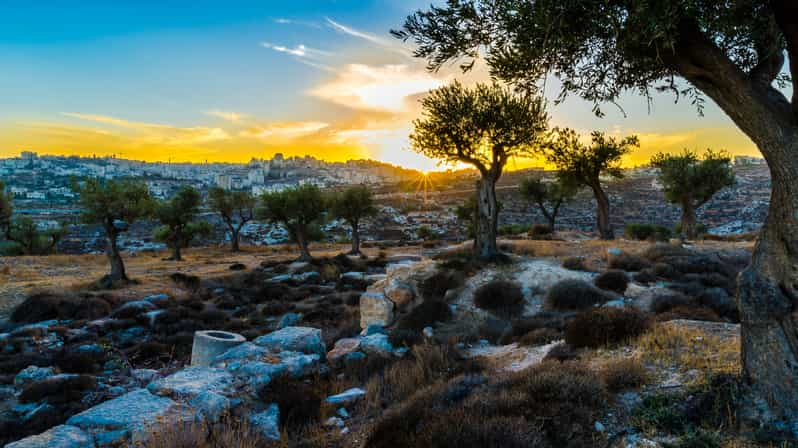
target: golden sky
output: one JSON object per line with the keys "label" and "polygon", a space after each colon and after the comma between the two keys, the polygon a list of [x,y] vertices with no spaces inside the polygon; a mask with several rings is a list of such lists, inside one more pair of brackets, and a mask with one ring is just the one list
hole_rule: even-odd
{"label": "golden sky", "polygon": [[[411,151],[408,141],[412,120],[420,115],[418,100],[430,90],[458,78],[466,84],[488,80],[484,65],[465,76],[454,67],[433,74],[425,70],[425,62],[412,57],[408,46],[390,37],[387,30],[400,24],[405,15],[426,2],[299,2],[295,5],[270,6],[259,20],[244,21],[245,11],[230,17],[210,10],[200,23],[187,24],[131,22],[132,30],[99,28],[94,22],[77,31],[68,28],[42,31],[40,36],[29,33],[10,44],[0,44],[4,55],[0,68],[5,77],[0,86],[0,157],[12,157],[29,150],[44,154],[113,156],[150,161],[245,162],[253,158],[268,158],[279,152],[287,156],[308,155],[331,161],[370,158],[421,170],[442,168],[432,161]],[[653,153],[707,148],[724,149],[735,155],[757,155],[756,147],[715,107],[710,104],[701,118],[691,106],[660,95],[653,110],[649,111],[644,99],[628,95],[620,101],[628,115],[607,107],[607,116],[601,120],[592,115],[591,105],[572,97],[561,106],[549,106],[553,126],[569,126],[586,135],[594,129],[620,136],[637,134],[642,147],[625,161],[628,166],[646,163]],[[509,169],[539,164],[533,160],[514,160]],[[41,20],[41,11],[29,11],[31,24]]]}

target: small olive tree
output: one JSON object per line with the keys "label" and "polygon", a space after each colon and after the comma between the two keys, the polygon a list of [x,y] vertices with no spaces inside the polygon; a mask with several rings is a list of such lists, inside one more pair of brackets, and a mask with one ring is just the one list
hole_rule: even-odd
{"label": "small olive tree", "polygon": [[291,238],[298,246],[300,250],[299,261],[311,261],[312,257],[309,251],[309,242],[313,237],[324,218],[328,204],[317,185],[305,184],[276,192],[267,192],[261,196],[261,205],[256,211],[256,217],[285,227],[288,231]]}
{"label": "small olive tree", "polygon": [[81,208],[81,219],[88,224],[100,224],[105,231],[107,242],[106,252],[111,266],[111,272],[101,281],[104,285],[109,286],[128,279],[118,244],[118,239],[120,235],[128,230],[130,225],[137,220],[151,216],[154,211],[155,203],[145,183],[130,179],[116,179],[106,180],[94,178],[90,178],[81,183],[73,182],[73,188],[79,195],[78,204]]}
{"label": "small olive tree", "polygon": [[499,254],[497,242],[499,208],[495,188],[506,164],[511,158],[533,154],[548,127],[548,118],[543,99],[539,97],[518,94],[497,84],[478,84],[470,89],[456,81],[450,85],[434,90],[422,100],[423,118],[414,121],[415,130],[410,137],[413,149],[422,154],[446,163],[459,162],[469,164],[479,171],[480,179],[477,183],[477,218],[475,222],[475,257],[489,259]]}
{"label": "small olive tree", "polygon": [[231,236],[231,249],[234,253],[240,251],[240,234],[241,230],[246,223],[254,219],[257,200],[250,192],[238,191],[229,191],[219,187],[214,187],[209,190],[209,205],[212,210],[219,214],[229,231]]}
{"label": "small olive tree", "polygon": [[613,239],[614,235],[610,222],[610,206],[609,199],[601,183],[601,175],[619,178],[623,177],[621,166],[622,157],[630,152],[635,147],[639,147],[639,142],[636,136],[630,136],[619,140],[596,131],[591,134],[591,145],[585,145],[580,140],[580,136],[574,131],[570,129],[555,129],[550,140],[546,143],[546,158],[559,170],[558,175],[559,179],[569,184],[580,185],[590,188],[594,195],[597,205],[597,228],[602,239]]}
{"label": "small olive tree", "polygon": [[171,249],[172,253],[170,260],[177,261],[182,261],[182,248],[188,247],[196,238],[212,233],[212,228],[209,223],[195,220],[202,204],[202,196],[194,187],[186,186],[178,191],[173,197],[166,201],[162,201],[157,204],[155,215],[162,224],[155,232],[155,238],[165,243]]}
{"label": "small olive tree", "polygon": [[728,153],[722,152],[716,152],[708,149],[701,158],[696,152],[687,150],[680,154],[669,154],[659,153],[652,157],[651,165],[659,169],[659,179],[664,188],[665,196],[667,201],[681,206],[682,210],[681,223],[681,231],[683,236],[691,239],[696,237],[696,210],[711,199],[718,191],[735,183],[735,176]]}
{"label": "small olive tree", "polygon": [[549,183],[543,182],[541,178],[537,177],[529,177],[522,180],[519,188],[522,197],[527,200],[536,204],[545,218],[550,229],[554,232],[556,220],[562,204],[573,198],[578,190],[577,186],[572,183],[560,178],[553,182]]}
{"label": "small olive tree", "polygon": [[57,245],[68,232],[67,228],[60,224],[54,227],[50,227],[42,229],[34,220],[28,217],[22,216],[13,219],[7,227],[5,236],[6,240],[13,242],[21,253],[25,255],[47,255],[57,250]]}
{"label": "small olive tree", "polygon": [[7,235],[9,227],[10,226],[13,214],[13,209],[12,196],[10,193],[6,193],[5,188],[5,183],[0,180],[0,234]]}
{"label": "small olive tree", "polygon": [[351,226],[352,238],[352,245],[350,254],[355,255],[360,255],[360,236],[359,225],[361,220],[366,217],[375,215],[377,211],[371,190],[365,184],[348,188],[342,192],[335,195],[332,199],[331,204],[331,208],[333,216],[345,220]]}

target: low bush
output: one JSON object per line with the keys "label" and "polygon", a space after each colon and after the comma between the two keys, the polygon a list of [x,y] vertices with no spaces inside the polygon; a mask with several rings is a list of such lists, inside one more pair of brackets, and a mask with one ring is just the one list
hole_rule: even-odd
{"label": "low bush", "polygon": [[663,244],[656,244],[648,248],[643,252],[642,257],[643,257],[651,262],[657,262],[661,260],[673,257],[685,257],[694,255],[694,252],[679,245],[669,244],[661,243]]}
{"label": "low bush", "polygon": [[110,314],[112,307],[108,300],[90,295],[62,294],[51,292],[44,292],[31,295],[15,308],[11,315],[11,321],[19,323],[30,323],[53,319],[64,320],[89,320],[104,317]]}
{"label": "low bush", "polygon": [[547,344],[557,340],[563,339],[563,332],[550,328],[541,328],[530,331],[518,338],[518,343],[523,346],[535,346]]}
{"label": "low bush", "polygon": [[589,347],[594,348],[624,341],[639,336],[649,329],[651,325],[650,317],[638,309],[607,307],[587,311],[579,314],[567,325],[565,341],[575,347]]}
{"label": "low bush", "polygon": [[569,270],[578,271],[589,271],[585,263],[585,260],[581,257],[569,257],[564,259],[562,263],[562,267]]}
{"label": "low bush", "polygon": [[95,388],[97,383],[94,377],[89,375],[65,375],[51,377],[31,384],[24,388],[19,397],[19,401],[23,403],[38,403],[46,400],[48,404],[64,404],[81,400],[87,391]]}
{"label": "low bush", "polygon": [[547,293],[545,299],[545,305],[548,310],[580,310],[610,301],[614,298],[610,293],[604,291],[585,281],[569,279],[561,281],[552,286]]}
{"label": "low bush", "polygon": [[516,312],[523,306],[524,298],[520,284],[504,280],[495,280],[477,288],[474,294],[474,304],[479,308],[509,314]]}
{"label": "low bush", "polygon": [[637,282],[641,284],[648,284],[655,283],[658,279],[652,268],[646,268],[634,274],[633,279]]}
{"label": "low bush", "polygon": [[599,275],[594,279],[594,283],[598,288],[623,294],[626,290],[629,283],[629,279],[624,271],[615,269],[611,269]]}
{"label": "low bush", "polygon": [[644,240],[667,241],[671,236],[671,231],[666,227],[657,225],[645,224],[626,224],[624,233],[627,238],[644,241]]}
{"label": "low bush", "polygon": [[104,351],[95,352],[91,351],[85,352],[81,352],[65,349],[55,355],[54,363],[62,372],[69,373],[86,374],[95,373],[101,370],[103,365],[106,360],[106,355]]}
{"label": "low bush", "polygon": [[656,320],[659,321],[664,322],[672,320],[684,319],[704,321],[715,322],[722,322],[724,321],[716,312],[709,308],[701,306],[692,306],[677,306],[665,312],[656,315]]}
{"label": "low bush", "polygon": [[630,254],[623,253],[619,255],[615,255],[610,258],[608,265],[611,269],[616,269],[631,272],[637,272],[649,267],[650,263],[642,257]]}
{"label": "low bush", "polygon": [[506,225],[503,225],[498,228],[498,234],[502,236],[507,236],[523,234],[531,231],[532,226],[527,224],[510,224]]}
{"label": "low bush", "polygon": [[541,224],[534,224],[529,231],[529,236],[534,239],[541,239],[549,237],[553,234],[553,229],[549,225]]}
{"label": "low bush", "polygon": [[280,377],[274,379],[258,392],[258,398],[265,403],[277,403],[280,411],[280,423],[282,427],[291,428],[297,428],[318,423],[321,417],[321,408],[323,395],[319,385],[309,381],[297,380],[287,377]]}
{"label": "low bush", "polygon": [[695,305],[695,301],[683,294],[676,292],[674,293],[662,294],[655,296],[651,303],[651,311],[657,314],[667,312],[677,307],[687,307]]}
{"label": "low bush", "polygon": [[447,321],[451,318],[451,310],[449,306],[441,300],[426,300],[414,308],[406,314],[401,316],[389,336],[393,345],[398,346],[406,345],[411,346],[421,341],[421,331],[428,326],[433,326],[435,323]]}
{"label": "low bush", "polygon": [[443,299],[448,290],[458,288],[463,285],[465,281],[465,277],[462,272],[452,269],[443,269],[438,271],[421,281],[419,285],[419,291],[422,297],[427,300]]}
{"label": "low bush", "polygon": [[625,359],[614,360],[602,366],[599,372],[602,381],[607,389],[613,392],[617,392],[628,389],[636,389],[641,387],[649,382],[650,376],[647,370],[639,360],[631,358],[623,358]]}

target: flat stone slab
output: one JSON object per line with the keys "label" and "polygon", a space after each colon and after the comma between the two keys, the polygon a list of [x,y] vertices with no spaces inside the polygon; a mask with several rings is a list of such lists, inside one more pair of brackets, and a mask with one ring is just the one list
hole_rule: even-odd
{"label": "flat stone slab", "polygon": [[232,374],[225,369],[204,367],[189,367],[164,378],[159,379],[149,384],[147,388],[151,393],[163,396],[168,396],[174,398],[185,398],[194,397],[203,392],[208,391],[223,395],[225,395],[232,387],[234,379]]}
{"label": "flat stone slab", "polygon": [[233,348],[214,358],[212,365],[218,367],[224,367],[230,370],[236,370],[245,363],[261,359],[270,352],[268,349],[254,344],[250,342],[246,342]]}
{"label": "flat stone slab", "polygon": [[92,437],[84,431],[77,427],[68,425],[60,425],[40,434],[28,437],[12,443],[5,445],[5,448],[91,448],[95,447]]}
{"label": "flat stone slab", "polygon": [[71,417],[67,421],[68,425],[76,426],[90,432],[101,432],[122,429],[136,430],[168,414],[179,405],[171,399],[151,394],[147,389],[138,389],[117,398],[107,401]]}
{"label": "flat stone slab", "polygon": [[334,404],[340,404],[347,403],[358,400],[366,395],[365,389],[357,388],[353,388],[340,393],[335,395],[329,396],[326,400],[327,403]]}
{"label": "flat stone slab", "polygon": [[323,356],[326,354],[326,347],[322,338],[322,333],[320,329],[309,327],[298,327],[290,326],[254,339],[254,344],[267,348],[275,352],[290,351]]}

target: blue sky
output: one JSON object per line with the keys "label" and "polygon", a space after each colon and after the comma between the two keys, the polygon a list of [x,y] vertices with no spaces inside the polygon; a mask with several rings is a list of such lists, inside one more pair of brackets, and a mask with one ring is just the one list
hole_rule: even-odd
{"label": "blue sky", "polygon": [[[417,98],[428,90],[456,78],[470,82],[487,79],[483,67],[466,77],[450,69],[434,75],[424,71],[424,63],[407,55],[412,48],[391,38],[387,31],[400,25],[408,13],[428,5],[428,1],[208,1],[147,1],[127,1],[4,1],[0,13],[0,157],[13,156],[26,149],[47,153],[110,154],[155,160],[247,160],[251,157],[268,157],[278,151],[293,155],[309,154],[333,160],[367,156],[424,169],[435,165],[409,151],[406,138],[418,113]],[[724,147],[736,153],[752,153],[753,147],[713,105],[708,108],[706,117],[699,119],[689,104],[673,105],[671,98],[659,98],[651,115],[643,99],[631,97],[623,102],[628,118],[607,107],[608,117],[599,121],[590,113],[590,106],[575,98],[553,111],[554,125],[574,127],[584,132],[597,128],[614,133],[641,133],[646,155],[656,150],[677,150],[683,147]]]}

